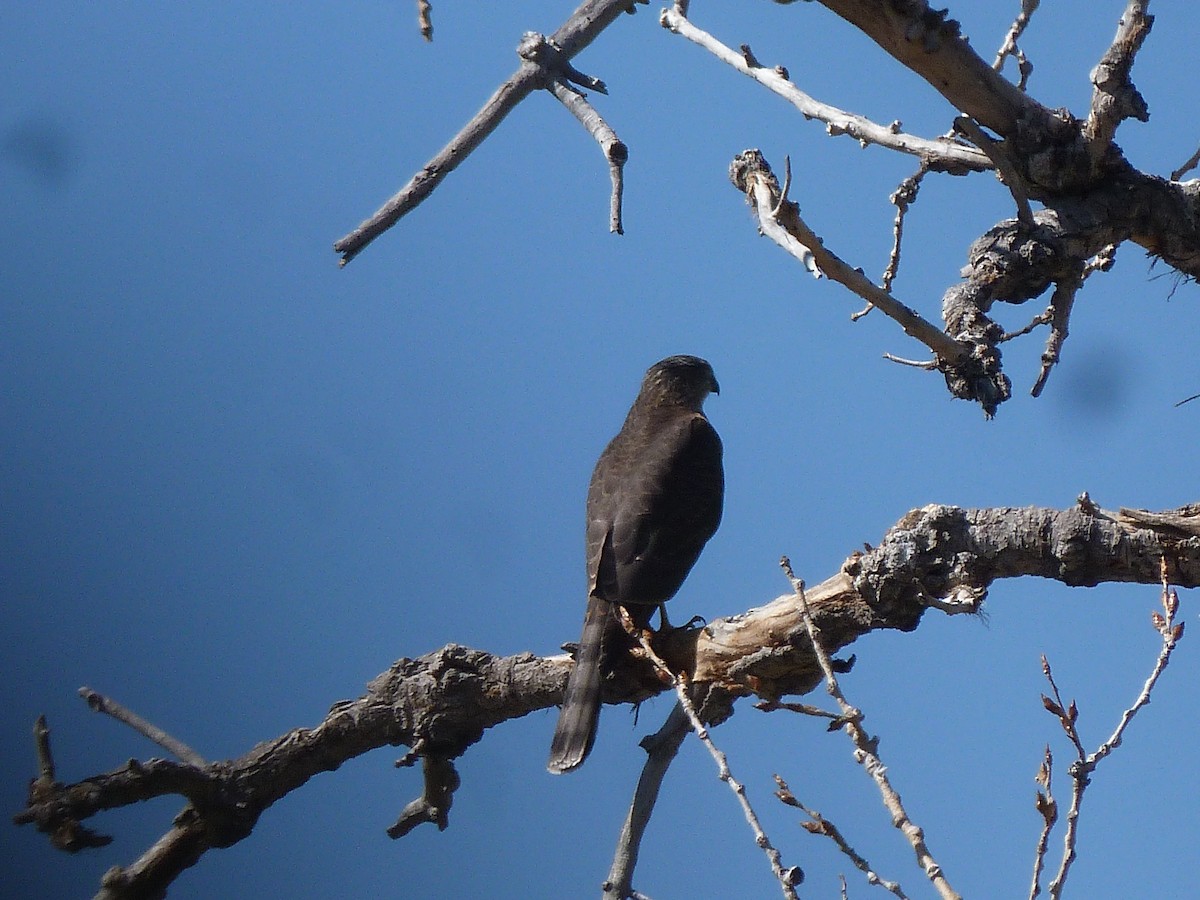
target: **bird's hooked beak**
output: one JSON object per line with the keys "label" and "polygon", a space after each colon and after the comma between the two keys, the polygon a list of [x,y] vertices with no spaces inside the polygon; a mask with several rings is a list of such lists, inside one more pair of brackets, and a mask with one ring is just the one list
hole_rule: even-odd
{"label": "bird's hooked beak", "polygon": [[710,387],[711,393],[719,395],[720,393],[720,388],[717,380],[714,375],[711,380],[711,384]]}

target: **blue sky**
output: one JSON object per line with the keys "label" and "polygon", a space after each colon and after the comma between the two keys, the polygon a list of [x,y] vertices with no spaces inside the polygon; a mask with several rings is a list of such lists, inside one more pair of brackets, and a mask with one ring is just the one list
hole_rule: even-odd
{"label": "blue sky", "polygon": [[[1130,245],[1080,293],[1063,359],[1039,401],[1029,398],[1044,334],[1005,346],[1016,397],[989,423],[976,407],[949,400],[940,378],[882,360],[924,353],[878,313],[852,324],[859,302],[763,240],[724,172],[735,153],[758,146],[778,169],[792,155],[795,198],[830,248],[878,278],[890,248],[891,192],[913,161],[838,138],[657,24],[657,6],[622,19],[574,62],[610,85],[596,104],[629,147],[624,238],[607,234],[608,173],[593,142],[550,96],[532,96],[423,206],[341,271],[330,245],[405,183],[513,70],[521,32],[554,30],[571,5],[546,2],[435,5],[435,43],[420,42],[412,4],[28,4],[9,10],[0,40],[0,384],[0,673],[9,693],[0,715],[4,808],[16,812],[35,769],[31,724],[47,713],[61,779],[73,781],[158,749],[82,704],[75,690],[84,683],[129,705],[211,758],[230,757],[298,725],[312,725],[392,662],[454,641],[500,653],[548,653],[577,636],[583,608],[583,500],[593,460],[619,425],[645,367],[673,352],[709,358],[723,386],[708,413],[725,440],[728,489],[724,523],[673,605],[678,617],[730,615],[786,592],[780,553],[814,584],[915,505],[1068,505],[1085,489],[1103,506],[1170,507],[1194,500],[1200,405],[1172,406],[1200,389],[1198,294]],[[894,780],[954,884],[968,897],[1026,892],[1037,828],[1032,779],[1047,740],[1065,771],[1068,746],[1040,703],[1040,653],[1049,655],[1064,693],[1078,699],[1085,741],[1098,745],[1139,689],[1156,652],[1153,585],[1078,590],[1028,578],[994,586],[986,621],[929,614],[916,633],[867,635],[843,688],[866,712]],[[418,772],[391,768],[399,750],[374,752],[316,780],[266,813],[249,841],[209,855],[177,882],[171,896],[591,896],[605,873],[643,755],[636,744],[670,709],[664,697],[641,710],[606,709],[595,754],[578,774],[555,779],[543,770],[553,710],[499,726],[464,756],[449,831],[422,828],[395,843],[383,831],[419,789]],[[1074,896],[1184,896],[1192,891],[1200,775],[1184,761],[1197,739],[1193,637],[1088,794]],[[923,880],[840,734],[744,705],[716,734],[787,862],[809,872],[808,896],[833,896],[839,870],[862,897],[862,879],[770,797],[772,772],[835,822],[882,872],[919,897]],[[818,98],[926,136],[946,131],[955,110],[820,6],[694,3],[693,20],[734,47],[743,42]],[[655,897],[773,896],[771,874],[706,754],[689,741],[670,774],[644,846],[636,885]],[[986,176],[928,179],[910,216],[897,296],[933,319],[975,236],[1012,211],[1006,189]],[[1193,61],[1200,11],[1165,2],[1134,71],[1153,118],[1124,124],[1117,139],[1135,166],[1165,176],[1196,149],[1200,100],[1179,81]],[[113,845],[72,859],[29,829],[0,828],[0,879],[15,896],[85,897],[108,866],[130,862],[165,829],[180,803],[166,799],[94,819]],[[1044,104],[1086,111],[1089,71],[1111,38],[1123,3],[1045,3],[1022,44],[1036,66],[1030,89]],[[1019,3],[955,3],[971,42],[990,59]],[[1045,305],[997,313],[1016,329]]]}

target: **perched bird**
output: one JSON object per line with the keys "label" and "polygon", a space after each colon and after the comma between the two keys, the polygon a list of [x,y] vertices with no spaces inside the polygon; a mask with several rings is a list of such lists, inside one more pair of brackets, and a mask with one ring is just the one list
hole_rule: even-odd
{"label": "perched bird", "polygon": [[605,647],[621,630],[612,604],[620,604],[640,627],[648,626],[653,613],[676,593],[721,520],[724,490],[721,440],[701,410],[708,393],[720,393],[710,363],[694,356],[672,356],[651,366],[621,429],[601,454],[593,472],[587,498],[586,551],[588,602],[576,661],[565,692],[547,766],[551,773],[564,773],[580,766],[592,748],[598,723]]}

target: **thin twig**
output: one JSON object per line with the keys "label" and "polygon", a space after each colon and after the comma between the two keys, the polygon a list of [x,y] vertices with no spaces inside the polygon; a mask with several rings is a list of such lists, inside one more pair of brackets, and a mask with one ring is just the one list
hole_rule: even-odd
{"label": "thin twig", "polygon": [[1027,325],[1016,331],[1010,332],[1006,332],[998,339],[997,343],[1003,343],[1028,334],[1041,325],[1047,324],[1053,320],[1054,314],[1054,306],[1048,306],[1044,311],[1035,316]]}
{"label": "thin twig", "polygon": [[1059,719],[1060,724],[1075,748],[1077,757],[1068,770],[1072,783],[1072,794],[1063,841],[1063,853],[1057,873],[1047,888],[1051,900],[1059,900],[1072,864],[1077,857],[1078,822],[1084,793],[1098,764],[1121,745],[1124,733],[1138,711],[1150,702],[1152,690],[1169,662],[1171,654],[1183,634],[1185,624],[1174,622],[1179,604],[1177,592],[1170,588],[1166,556],[1160,561],[1162,586],[1161,600],[1163,612],[1153,611],[1152,625],[1160,635],[1161,643],[1159,652],[1151,672],[1134,702],[1122,714],[1112,734],[1091,755],[1085,752],[1077,730],[1078,710],[1074,702],[1064,705],[1046,658],[1042,656],[1043,672],[1051,687],[1053,699],[1041,696],[1044,707]]}
{"label": "thin twig", "polygon": [[1034,900],[1041,892],[1040,879],[1043,869],[1051,831],[1057,820],[1057,804],[1052,793],[1052,776],[1053,758],[1049,745],[1045,745],[1043,761],[1035,779],[1041,790],[1037,791],[1035,805],[1043,820],[1035,852],[1034,868],[1029,899]]}
{"label": "thin twig", "polygon": [[677,703],[658,732],[643,739],[640,744],[648,753],[632,802],[619,838],[613,862],[603,888],[603,897],[607,900],[624,900],[632,895],[632,877],[638,858],[641,841],[657,800],[662,782],[684,738],[691,729],[690,722],[681,704]]}
{"label": "thin twig", "polygon": [[623,609],[617,607],[623,626],[632,634],[636,636],[647,657],[664,678],[669,678],[675,689],[681,709],[686,716],[692,730],[713,758],[717,765],[719,779],[727,784],[733,792],[754,835],[756,845],[763,850],[780,885],[784,896],[790,900],[799,900],[794,887],[804,878],[799,867],[784,867],[780,852],[773,846],[747,796],[745,788],[733,775],[726,755],[713,743],[708,729],[700,719],[690,697],[685,677],[675,674],[654,650],[643,630],[636,627]]}
{"label": "thin twig", "polygon": [[[820,835],[830,838],[842,853],[847,856],[855,867],[864,873],[869,884],[881,886],[903,900],[908,900],[898,882],[883,879],[874,869],[848,842],[838,828],[818,811],[808,808],[795,797],[788,785],[779,775],[774,775],[777,786],[776,796],[785,804],[801,810],[809,817],[809,821],[802,823],[802,827],[811,834]],[[842,889],[845,894],[846,887],[843,879]]]}
{"label": "thin twig", "polygon": [[[917,198],[921,183],[928,170],[923,160],[916,172],[902,181],[888,199],[896,208],[893,226],[893,243],[888,262],[881,279],[881,286],[886,291],[891,291],[893,282],[898,272],[900,261],[904,221],[910,206]],[[863,311],[852,316],[852,320],[856,320],[866,314],[873,306],[869,305]]]}
{"label": "thin twig", "polygon": [[872,144],[920,157],[930,169],[958,174],[991,169],[992,165],[984,154],[968,145],[944,139],[928,139],[900,131],[898,123],[883,125],[817,100],[802,91],[789,80],[787,72],[782,66],[770,67],[758,65],[752,54],[733,49],[691,23],[677,6],[664,9],[660,17],[661,26],[698,45],[738,71],[766,87],[790,103],[808,119],[815,119],[825,123],[827,133],[832,136],[849,135],[865,147]]}
{"label": "thin twig", "polygon": [[1012,24],[992,65],[993,69],[998,72],[1002,70],[1006,58],[1010,56],[1017,60],[1020,75],[1018,86],[1021,90],[1025,90],[1033,67],[1025,55],[1016,44],[1028,25],[1032,15],[1038,7],[1040,0],[1022,0],[1022,10]]}
{"label": "thin twig", "polygon": [[182,762],[198,768],[204,768],[209,764],[202,756],[180,741],[117,702],[100,694],[85,686],[80,688],[78,692],[92,710],[105,713],[122,722],[166,750]]}
{"label": "thin twig", "polygon": [[816,718],[825,718],[831,720],[831,728],[841,727],[842,721],[842,716],[819,707],[808,704],[788,702],[772,699],[759,701],[754,704],[755,708],[765,712],[784,710]]}
{"label": "thin twig", "polygon": [[803,581],[795,576],[789,559],[785,556],[779,561],[793,587],[814,654],[818,661],[825,678],[827,692],[835,699],[845,718],[844,729],[855,747],[854,759],[871,775],[879,790],[894,826],[903,833],[916,855],[918,864],[944,900],[961,900],[961,896],[953,889],[926,844],[923,830],[912,821],[888,778],[886,769],[878,755],[878,739],[869,736],[862,727],[863,713],[850,704],[843,694],[835,674],[831,658],[819,639],[819,632],[812,617],[805,594]]}
{"label": "thin twig", "polygon": [[612,188],[610,203],[610,232],[623,234],[622,209],[623,187],[623,167],[628,158],[628,147],[617,136],[615,132],[588,101],[585,96],[562,80],[558,79],[551,82],[549,89],[553,94],[589,132],[599,145],[608,163]]}
{"label": "thin twig", "polygon": [[1036,226],[1023,180],[1000,143],[989,137],[975,121],[967,116],[958,116],[954,121],[954,128],[966,136],[987,155],[996,167],[1014,199],[1017,209],[1017,217],[1022,226],[1030,231]]}
{"label": "thin twig", "polygon": [[913,360],[897,356],[885,351],[882,355],[884,359],[906,366],[926,370],[936,370],[939,364],[937,359],[927,360]]}

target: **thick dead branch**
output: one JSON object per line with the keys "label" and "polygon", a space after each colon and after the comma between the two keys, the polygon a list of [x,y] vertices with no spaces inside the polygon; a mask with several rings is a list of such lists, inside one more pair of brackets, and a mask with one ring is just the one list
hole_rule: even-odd
{"label": "thick dead branch", "polygon": [[[134,762],[74,784],[55,782],[48,747],[38,764],[43,774],[32,783],[27,808],[13,818],[51,835],[85,832],[80,823],[98,813],[164,795],[180,795],[188,802],[167,833],[135,863],[106,875],[103,897],[160,897],[172,880],[209,850],[228,846],[248,837],[262,812],[317,774],[334,770],[350,759],[382,746],[418,746],[420,756],[453,761],[494,725],[558,703],[571,666],[570,657],[498,656],[453,644],[417,659],[402,659],[372,681],[363,697],[336,704],[317,727],[297,729],[253,748],[241,757],[200,767],[158,759]],[[1134,515],[1105,512],[1089,502],[1066,509],[967,509],[934,505],[909,512],[874,549],[853,554],[835,575],[805,593],[825,650],[832,653],[875,629],[913,630],[930,607],[949,612],[975,612],[995,579],[1033,575],[1083,587],[1106,582],[1158,583],[1162,558],[1168,560],[1173,585],[1200,587],[1200,537],[1177,524],[1194,518],[1200,504],[1165,513]],[[768,700],[811,691],[823,678],[794,592],[694,631],[673,632],[658,651],[674,671],[688,672],[693,696],[704,695],[699,714],[710,727],[731,715],[736,698],[754,695]],[[614,673],[605,686],[606,702],[631,702],[666,688],[636,659]],[[1168,517],[1150,523],[1145,516]]]}
{"label": "thick dead branch", "polygon": [[852,267],[826,248],[799,215],[799,207],[786,197],[769,165],[758,150],[747,150],[737,156],[730,166],[730,181],[746,195],[765,233],[791,252],[815,274],[824,274],[844,285],[879,308],[903,327],[905,332],[919,340],[944,359],[954,360],[965,356],[966,350],[914,311],[871,282],[860,270]]}
{"label": "thick dead branch", "polygon": [[989,418],[1010,394],[1010,383],[1000,370],[998,344],[1003,332],[989,320],[990,329],[961,329],[957,334],[949,329],[944,332],[868,279],[861,269],[853,267],[825,247],[819,238],[800,217],[797,205],[787,199],[769,165],[758,150],[747,150],[737,156],[730,166],[732,184],[744,193],[755,210],[763,232],[794,255],[811,271],[824,274],[848,288],[901,325],[905,332],[925,344],[937,357],[937,368],[943,372],[955,396],[978,401]]}
{"label": "thick dead branch", "polygon": [[855,26],[901,63],[925,80],[948,100],[951,107],[971,117],[985,127],[1003,136],[1015,135],[1019,125],[1040,124],[1052,118],[1053,114],[1003,77],[977,54],[962,34],[960,24],[947,16],[947,10],[934,10],[923,0],[820,0],[823,5]]}
{"label": "thick dead branch", "polygon": [[1149,120],[1149,111],[1145,100],[1134,86],[1130,78],[1134,59],[1151,28],[1154,19],[1145,12],[1146,3],[1141,0],[1130,0],[1121,18],[1115,39],[1089,77],[1094,87],[1089,115],[1083,130],[1093,168],[1098,171],[1102,161],[1109,152],[1118,127],[1127,117],[1145,122]]}
{"label": "thick dead branch", "polygon": [[[334,248],[341,256],[341,266],[347,264],[372,241],[427,198],[446,176],[451,172],[492,133],[512,110],[534,90],[545,87],[558,73],[550,71],[539,62],[524,59],[517,71],[496,90],[483,107],[402,189],[352,232],[335,242]],[[585,48],[608,26],[631,7],[633,0],[585,0],[562,26],[548,39],[562,60],[569,60]]]}
{"label": "thick dead branch", "polygon": [[1165,535],[1175,535],[1181,537],[1200,537],[1200,504],[1192,504],[1173,511],[1157,513],[1145,510],[1121,508],[1118,512],[1118,520],[1138,527],[1161,531]]}

